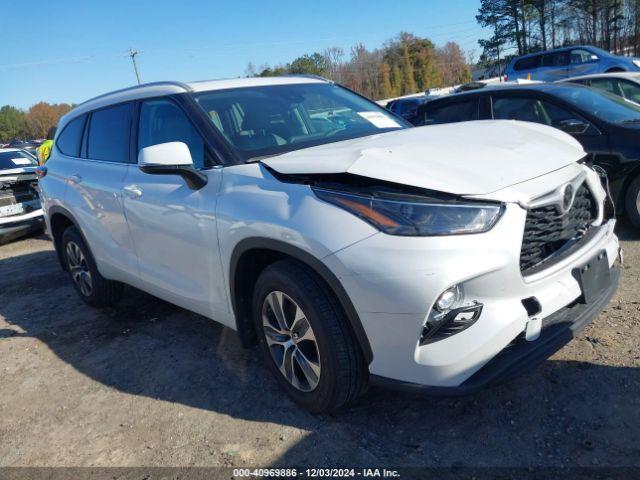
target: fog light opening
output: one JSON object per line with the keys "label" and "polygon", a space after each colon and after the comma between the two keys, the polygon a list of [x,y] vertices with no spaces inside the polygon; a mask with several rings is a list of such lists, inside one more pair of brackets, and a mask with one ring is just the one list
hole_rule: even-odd
{"label": "fog light opening", "polygon": [[468,328],[476,322],[480,316],[482,311],[483,305],[477,301],[467,302],[464,301],[464,292],[461,285],[454,285],[441,293],[434,303],[432,309],[427,317],[420,336],[420,345],[424,345],[447,338],[460,332]]}
{"label": "fog light opening", "polygon": [[463,296],[461,287],[458,285],[456,285],[446,290],[439,296],[434,305],[435,310],[442,313],[445,313],[453,308],[458,305],[461,301]]}

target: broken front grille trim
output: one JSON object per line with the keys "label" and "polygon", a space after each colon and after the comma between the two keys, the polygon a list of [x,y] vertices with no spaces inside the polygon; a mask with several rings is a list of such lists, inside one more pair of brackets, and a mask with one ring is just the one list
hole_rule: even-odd
{"label": "broken front grille trim", "polygon": [[591,235],[587,235],[597,217],[597,204],[587,185],[584,181],[577,189],[571,206],[567,211],[563,212],[559,205],[552,204],[534,208],[527,212],[520,257],[520,268],[523,275],[529,275],[550,266],[553,259],[565,256],[581,246]]}

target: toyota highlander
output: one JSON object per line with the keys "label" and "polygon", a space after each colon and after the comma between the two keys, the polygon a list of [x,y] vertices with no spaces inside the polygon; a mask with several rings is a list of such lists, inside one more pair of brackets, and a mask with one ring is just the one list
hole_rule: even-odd
{"label": "toyota highlander", "polygon": [[600,176],[584,163],[586,153],[574,138],[549,126],[513,121],[484,121],[415,128],[369,100],[325,79],[293,76],[182,83],[163,82],[115,91],[80,104],[61,119],[48,164],[38,167],[46,220],[60,261],[81,298],[92,307],[115,303],[126,283],[237,330],[244,345],[258,344],[263,360],[290,398],[313,412],[333,410],[353,402],[372,383],[442,394],[468,393],[506,379],[550,356],[584,328],[608,302],[617,287],[619,247],[610,206]]}

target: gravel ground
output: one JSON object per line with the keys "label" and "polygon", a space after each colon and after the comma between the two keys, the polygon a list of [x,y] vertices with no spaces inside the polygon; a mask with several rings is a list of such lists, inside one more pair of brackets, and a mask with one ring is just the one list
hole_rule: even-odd
{"label": "gravel ground", "polygon": [[429,398],[373,389],[353,409],[336,416],[313,416],[297,408],[282,393],[258,361],[256,351],[242,349],[235,333],[206,319],[129,288],[118,308],[94,311],[79,301],[46,236],[31,238],[0,247],[0,466],[358,466],[640,466],[640,232],[624,226],[620,233],[626,254],[621,287],[609,306],[587,330],[538,369],[506,385],[463,398]]}

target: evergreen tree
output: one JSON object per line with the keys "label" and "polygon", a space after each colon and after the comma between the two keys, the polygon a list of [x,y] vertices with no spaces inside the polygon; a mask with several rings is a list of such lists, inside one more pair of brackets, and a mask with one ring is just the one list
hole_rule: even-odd
{"label": "evergreen tree", "polygon": [[417,92],[417,88],[414,75],[414,70],[409,53],[408,45],[406,43],[403,45],[402,60],[402,73],[403,77],[402,90],[402,95],[412,94]]}
{"label": "evergreen tree", "polygon": [[391,69],[386,62],[382,62],[379,64],[380,84],[380,98],[389,98],[394,95],[393,90],[391,83],[391,79],[390,75]]}

